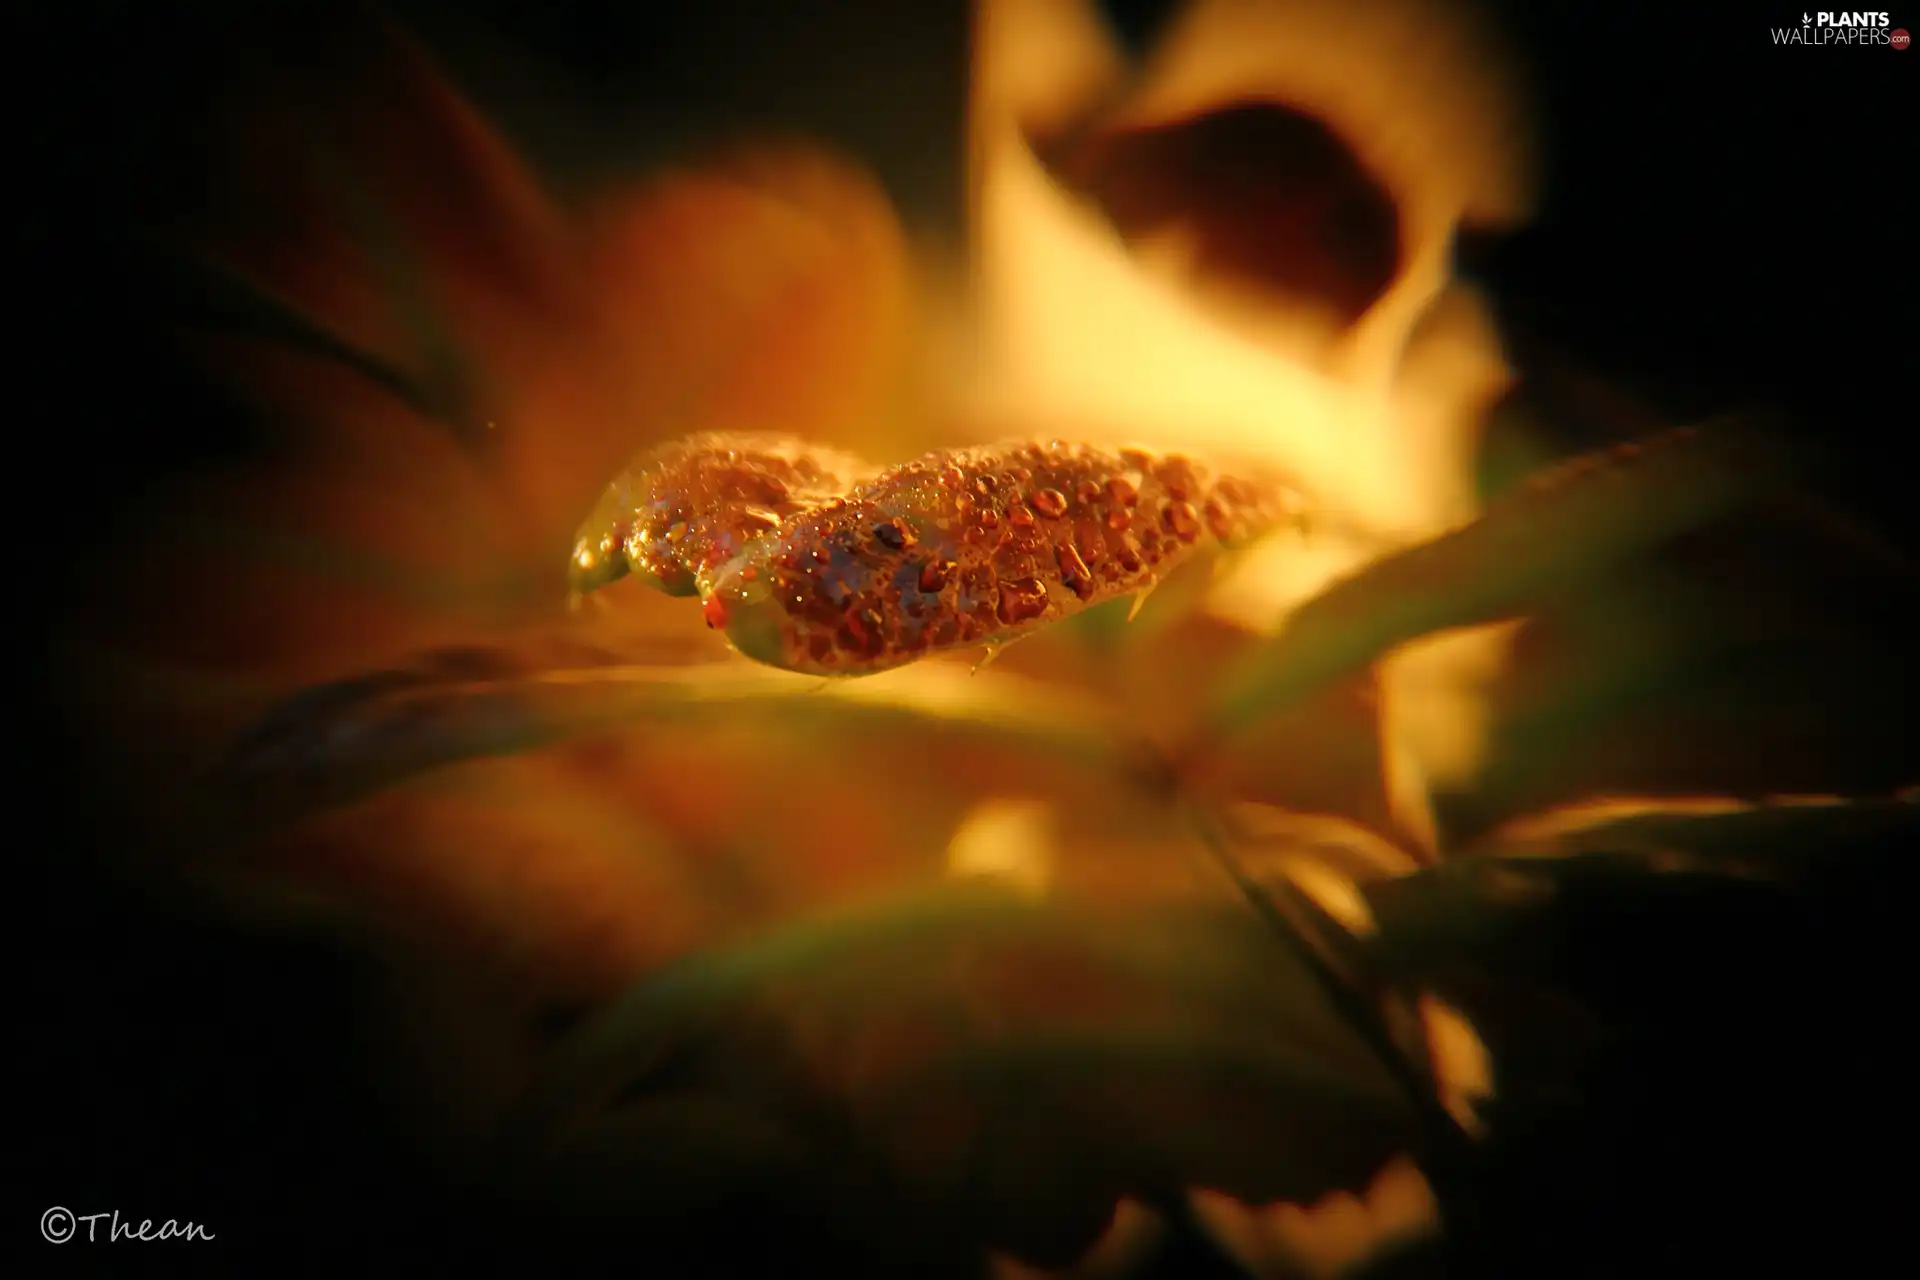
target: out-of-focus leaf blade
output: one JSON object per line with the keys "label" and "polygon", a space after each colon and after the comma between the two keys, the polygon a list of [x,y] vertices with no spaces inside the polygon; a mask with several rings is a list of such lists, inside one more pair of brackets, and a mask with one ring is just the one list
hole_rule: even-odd
{"label": "out-of-focus leaf blade", "polygon": [[240,738],[225,758],[221,776],[229,800],[254,813],[286,815],[350,802],[424,771],[466,759],[521,753],[593,733],[650,723],[665,725],[733,716],[768,717],[825,725],[874,724],[935,725],[984,735],[1011,750],[1035,753],[1048,761],[1118,771],[1128,760],[1102,710],[1011,677],[968,676],[962,668],[934,664],[832,685],[743,663],[648,667],[626,665],[616,653],[587,654],[561,665],[538,665],[508,646],[440,651],[414,664],[314,687],[282,703]]}
{"label": "out-of-focus leaf blade", "polygon": [[265,341],[328,360],[352,371],[417,412],[431,414],[435,406],[406,371],[379,354],[362,348],[340,333],[323,317],[243,269],[210,258],[196,264],[190,273],[171,261],[163,265],[182,277],[191,274],[191,281],[181,280],[178,287],[195,298],[190,312],[199,327]]}
{"label": "out-of-focus leaf blade", "polygon": [[1529,601],[1567,588],[1680,533],[1711,522],[1783,486],[1790,472],[1777,440],[1731,421],[1670,433],[1574,460],[1533,480],[1495,503],[1480,519],[1420,546],[1379,560],[1303,605],[1274,638],[1231,668],[1212,695],[1207,722],[1209,737],[1238,732],[1407,642],[1438,631],[1506,618],[1525,609]]}
{"label": "out-of-focus leaf blade", "polygon": [[[1249,1075],[1315,1113],[1356,1108],[1391,1128],[1399,1150],[1413,1123],[1395,1086],[1329,1007],[1321,987],[1257,919],[1231,908],[1102,911],[1031,903],[1001,891],[954,887],[806,920],[748,944],[688,959],[643,981],[559,1048],[514,1125],[515,1148],[538,1149],[692,1046],[720,1046],[712,1061],[757,1071],[766,1092],[823,1090],[852,1108],[860,1129],[905,1165],[943,1160],[941,1140],[906,1137],[896,1108],[913,1105],[935,1079],[973,1090],[1035,1072],[1061,1088],[1079,1079],[1083,1100],[1112,1113],[1088,1131],[1129,1133],[1128,1169],[1179,1172],[1164,1163],[1183,1141],[1225,1143],[1214,1155],[1230,1164],[1247,1137],[1230,1123],[1206,1136],[1162,1133],[1182,1123],[1172,1113],[1155,1119],[1146,1080],[1182,1081],[1175,1094],[1204,1111],[1207,1079],[1222,1082]],[[727,1054],[724,1044],[771,1016],[789,1055],[805,1063],[799,1083],[780,1074],[783,1053]],[[1356,1177],[1371,1174],[1388,1150],[1357,1156]],[[919,1112],[936,1130],[955,1117],[950,1108]],[[1286,1167],[1285,1143],[1275,1140],[1273,1163]]]}
{"label": "out-of-focus leaf blade", "polygon": [[[911,1126],[910,1113],[996,1109],[997,1132],[978,1135],[980,1146],[1016,1148],[1046,1123],[1076,1127],[1089,1146],[1116,1159],[1106,1167],[1119,1189],[1151,1185],[1156,1176],[1176,1170],[1183,1183],[1232,1186],[1247,1200],[1310,1199],[1332,1188],[1360,1185],[1379,1168],[1379,1155],[1409,1141],[1409,1117],[1395,1099],[1298,1046],[1221,1032],[1199,1038],[1096,1032],[1061,1035],[1040,1034],[1013,1042],[976,1047],[894,1083],[886,1104],[903,1110],[888,1125]],[[1271,1145],[1221,1137],[1239,1127],[1271,1127]],[[1127,1105],[1129,1096],[1157,1099],[1151,1112]],[[1341,1154],[1353,1159],[1351,1167],[1340,1167]]]}
{"label": "out-of-focus leaf blade", "polygon": [[1732,872],[1741,869],[1787,871],[1806,860],[1822,857],[1835,842],[1920,840],[1920,801],[1904,796],[1851,799],[1834,796],[1780,797],[1761,802],[1711,797],[1619,797],[1563,807],[1502,826],[1462,853],[1502,858],[1561,857],[1603,853],[1646,859],[1666,867]]}

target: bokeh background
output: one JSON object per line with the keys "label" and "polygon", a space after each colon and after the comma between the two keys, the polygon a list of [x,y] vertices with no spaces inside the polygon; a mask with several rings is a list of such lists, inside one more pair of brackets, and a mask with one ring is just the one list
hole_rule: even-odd
{"label": "bokeh background", "polygon": [[[262,87],[248,50],[266,46],[319,83],[358,55],[324,7],[86,5],[29,12],[26,78],[35,102],[15,117],[23,257],[15,556],[31,651],[19,670],[21,957],[14,979],[30,1084],[21,1089],[22,1226],[46,1204],[160,1206],[325,1264],[378,1246],[426,1260],[469,1231],[473,1209],[421,1173],[423,1134],[460,1133],[512,1067],[459,968],[392,968],[298,914],[239,922],[169,898],[141,869],[179,854],[72,704],[85,667],[42,641],[41,620],[93,615],[118,565],[146,564],[145,502],[209,465],[253,458],[262,446],[247,405],[182,361],[170,340],[187,292],[150,252],[155,238],[236,213],[230,141]],[[1625,401],[1676,418],[1745,403],[1778,405],[1832,454],[1820,478],[1826,494],[1896,545],[1914,546],[1903,451],[1916,337],[1905,242],[1917,220],[1897,142],[1911,123],[1913,53],[1858,58],[1773,47],[1764,28],[1796,13],[1742,19],[1622,6],[1581,14],[1508,4],[1497,15],[1528,66],[1547,163],[1539,219],[1515,235],[1465,240],[1458,267],[1493,299],[1531,422],[1545,417],[1568,448],[1618,435]],[[1888,1026],[1870,928],[1789,911],[1649,906],[1611,901],[1549,953],[1625,1003],[1658,1008],[1560,1129],[1525,1153],[1523,1181],[1564,1189],[1515,1212],[1514,1234],[1552,1222],[1575,1274],[1584,1258],[1691,1229],[1702,1256],[1730,1259],[1880,1240],[1886,1196],[1874,1135]],[[663,164],[702,144],[768,130],[815,137],[862,161],[936,260],[962,245],[967,13],[961,4],[774,4],[393,6],[561,190],[586,189],[611,166]],[[1883,720],[1854,718],[1837,738],[1870,765],[1884,761],[1914,690],[1888,686]],[[1131,40],[1149,43],[1166,6],[1112,3],[1110,14]],[[1773,562],[1781,578],[1832,576],[1788,541]],[[688,804],[754,803],[753,783],[736,778]],[[738,1208],[806,1237],[772,1194]],[[1768,945],[1783,926],[1809,939],[1787,959]]]}

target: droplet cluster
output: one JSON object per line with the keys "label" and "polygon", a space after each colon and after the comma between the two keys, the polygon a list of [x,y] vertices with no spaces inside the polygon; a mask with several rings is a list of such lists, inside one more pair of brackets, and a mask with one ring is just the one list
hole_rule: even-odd
{"label": "droplet cluster", "polygon": [[1109,599],[1146,589],[1205,540],[1230,544],[1260,535],[1298,514],[1292,494],[1283,487],[1218,476],[1191,458],[1050,442],[939,452],[889,470],[789,519],[757,539],[714,580],[706,618],[752,658],[790,669],[823,674],[863,674],[894,667],[949,649],[1004,643]]}
{"label": "droplet cluster", "polygon": [[785,521],[838,495],[873,468],[857,459],[776,435],[703,434],[685,438],[640,455],[612,482],[576,538],[569,580],[574,591],[589,591],[632,572],[673,595],[705,594],[714,573],[757,539],[780,529]]}

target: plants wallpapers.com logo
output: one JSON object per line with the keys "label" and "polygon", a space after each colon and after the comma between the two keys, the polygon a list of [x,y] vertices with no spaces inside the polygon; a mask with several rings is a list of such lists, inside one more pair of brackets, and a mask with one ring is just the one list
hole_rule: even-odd
{"label": "plants wallpapers.com logo", "polygon": [[1912,41],[1907,30],[1893,26],[1890,14],[1886,12],[1846,11],[1802,11],[1800,25],[1771,29],[1775,45],[1816,45],[1866,47],[1881,46],[1904,51]]}

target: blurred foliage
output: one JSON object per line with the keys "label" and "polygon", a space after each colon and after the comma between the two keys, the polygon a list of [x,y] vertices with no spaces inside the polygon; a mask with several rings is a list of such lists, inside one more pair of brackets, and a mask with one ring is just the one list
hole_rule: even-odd
{"label": "blurred foliage", "polygon": [[[605,612],[563,617],[560,568],[575,519],[636,445],[688,430],[766,425],[892,458],[934,442],[911,346],[925,298],[885,193],[853,163],[804,144],[727,150],[559,202],[406,40],[329,41],[310,63],[283,46],[248,64],[273,110],[232,113],[227,222],[196,227],[198,302],[182,344],[257,407],[272,448],[127,517],[145,530],[64,628],[57,689],[143,837],[124,857],[125,899],[65,905],[69,933],[119,939],[125,980],[150,995],[231,991],[230,956],[261,966],[274,997],[193,1009],[194,1030],[262,1028],[267,1079],[211,1080],[288,1134],[280,1161],[367,1172],[367,1186],[328,1188],[370,1241],[438,1229],[447,1255],[782,1272],[815,1255],[856,1274],[977,1275],[994,1254],[1065,1269],[1126,1223],[1102,1247],[1122,1262],[1310,1274],[1308,1241],[1427,1204],[1382,1172],[1409,1152],[1447,1230],[1368,1274],[1619,1274],[1644,1261],[1687,1200],[1692,1144],[1733,1143],[1749,1121],[1813,1141],[1817,1124],[1762,1110],[1787,1074],[1736,1088],[1778,996],[1803,1023],[1773,1027],[1764,1052],[1843,1052],[1871,1017],[1810,976],[1837,945],[1870,985],[1870,885],[1915,836],[1912,799],[1863,799],[1912,781],[1912,718],[1910,586],[1821,543],[1809,555],[1831,598],[1764,596],[1794,571],[1763,537],[1728,556],[1711,540],[1734,513],[1762,522],[1795,468],[1741,421],[1582,458],[1504,496],[1467,527],[1366,565],[1260,638],[1199,611],[1205,564],[1157,590],[1137,619],[1108,608],[1014,647],[979,674],[942,662],[825,688],[718,653],[675,602],[616,588]],[[1385,796],[1373,663],[1423,635],[1512,616],[1528,620],[1482,795],[1457,801],[1440,865],[1422,867]],[[982,804],[1036,801],[1053,824],[1027,848],[1039,898],[951,874],[951,841]],[[1483,1139],[1461,1146],[1423,996],[1462,1010],[1495,1059]],[[1624,1226],[1606,1185],[1538,1186],[1529,1174],[1560,1145],[1645,1180],[1647,1223]],[[224,1210],[242,1249],[304,1220],[253,1190]],[[1687,813],[1673,794],[1767,795],[1830,789],[1835,803]],[[125,1047],[67,1014],[51,1053],[111,1062]],[[1645,1151],[1614,1151],[1636,1106],[1666,1120],[1714,1104]],[[419,1223],[372,1226],[379,1197],[428,1186]],[[1823,1191],[1739,1184],[1755,1215]],[[1860,747],[1853,755],[1780,747],[1811,724]],[[315,1045],[342,1005],[369,1018],[351,1046]],[[1868,1125],[1883,1093],[1804,1108]],[[1717,955],[1688,957],[1689,933],[1731,912]],[[1614,792],[1633,798],[1614,821],[1567,805]],[[1348,908],[1314,893],[1313,868],[1352,884]],[[149,1142],[189,1125],[191,1109],[142,1119]],[[385,1169],[381,1141],[428,1154]]]}

